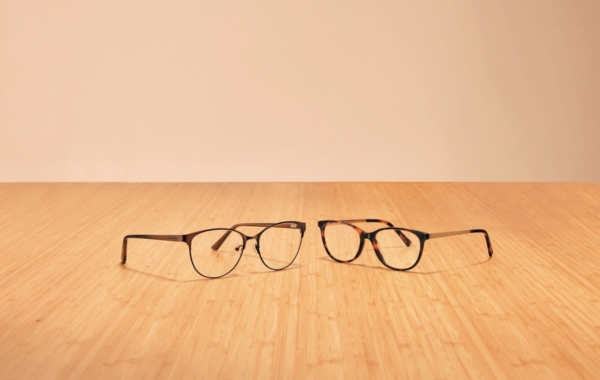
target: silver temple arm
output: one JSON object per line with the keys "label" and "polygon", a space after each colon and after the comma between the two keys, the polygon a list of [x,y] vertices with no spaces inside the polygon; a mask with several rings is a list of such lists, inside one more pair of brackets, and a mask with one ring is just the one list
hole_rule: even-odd
{"label": "silver temple arm", "polygon": [[473,229],[471,230],[455,231],[447,232],[431,233],[427,234],[427,239],[431,239],[445,237],[465,234],[476,233],[480,233],[484,235],[486,242],[489,256],[492,257],[493,253],[493,249],[491,243],[490,237],[486,230],[480,229]]}
{"label": "silver temple arm", "polygon": [[461,231],[444,232],[434,233],[430,233],[429,236],[430,239],[444,237],[453,236],[457,235],[468,234],[472,232],[471,230],[465,230]]}

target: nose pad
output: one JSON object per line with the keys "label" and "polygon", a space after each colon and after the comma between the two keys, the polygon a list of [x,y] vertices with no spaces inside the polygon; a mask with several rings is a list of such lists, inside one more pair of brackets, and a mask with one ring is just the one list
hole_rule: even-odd
{"label": "nose pad", "polygon": [[259,246],[257,242],[255,245],[255,248],[258,253],[259,251]]}
{"label": "nose pad", "polygon": [[236,247],[235,250],[236,251],[240,251],[240,250],[243,246],[244,245],[240,245]]}

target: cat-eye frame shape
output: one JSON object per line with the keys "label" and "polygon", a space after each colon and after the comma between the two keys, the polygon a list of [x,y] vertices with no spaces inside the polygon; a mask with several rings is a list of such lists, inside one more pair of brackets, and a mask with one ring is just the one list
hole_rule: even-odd
{"label": "cat-eye frame shape", "polygon": [[[294,221],[286,221],[277,223],[245,223],[237,224],[229,228],[216,228],[204,230],[183,235],[128,235],[124,237],[121,258],[121,263],[125,264],[127,260],[127,247],[129,239],[146,239],[183,242],[188,245],[191,262],[197,273],[206,278],[217,278],[225,276],[233,270],[239,262],[248,241],[255,240],[255,248],[263,264],[270,269],[275,271],[284,269],[291,265],[298,254],[306,227],[305,223]],[[245,235],[236,229],[243,226],[258,227],[266,227],[254,236]]]}
{"label": "cat-eye frame shape", "polygon": [[[353,220],[324,220],[318,222],[324,247],[328,255],[337,262],[347,263],[356,260],[361,254],[366,240],[370,241],[377,257],[384,266],[394,270],[409,270],[415,267],[421,259],[425,242],[430,239],[466,234],[477,233],[483,234],[486,241],[489,258],[494,254],[489,236],[486,230],[479,229],[434,233],[429,233],[405,228],[395,227],[389,222],[378,219],[355,219]],[[351,223],[384,223],[387,227],[370,232],[366,232]]]}

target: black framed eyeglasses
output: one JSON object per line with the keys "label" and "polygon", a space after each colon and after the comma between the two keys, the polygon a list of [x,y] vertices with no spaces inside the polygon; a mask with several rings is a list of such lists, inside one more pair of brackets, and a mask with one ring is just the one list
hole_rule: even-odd
{"label": "black framed eyeglasses", "polygon": [[[489,258],[494,254],[489,236],[486,230],[479,229],[434,233],[429,233],[405,228],[395,227],[389,222],[378,219],[356,219],[354,220],[324,220],[318,222],[324,247],[328,255],[335,261],[346,263],[356,260],[361,254],[366,240],[370,241],[377,257],[384,266],[394,270],[409,270],[415,267],[421,259],[425,242],[430,239],[473,233],[482,233],[485,237]],[[388,226],[371,232],[366,232],[351,223],[380,223]]]}
{"label": "black framed eyeglasses", "polygon": [[[290,266],[297,257],[306,228],[306,223],[293,221],[274,223],[244,223],[236,224],[230,228],[216,228],[199,231],[183,235],[146,235],[138,234],[124,236],[121,258],[121,263],[125,264],[127,260],[127,244],[129,239],[145,239],[184,242],[188,245],[190,258],[193,266],[197,273],[206,278],[217,278],[225,276],[233,270],[239,262],[249,240],[255,240],[255,248],[261,260],[266,267],[274,271],[282,270]],[[266,227],[254,236],[249,236],[238,231],[237,228],[245,226],[254,227]]]}

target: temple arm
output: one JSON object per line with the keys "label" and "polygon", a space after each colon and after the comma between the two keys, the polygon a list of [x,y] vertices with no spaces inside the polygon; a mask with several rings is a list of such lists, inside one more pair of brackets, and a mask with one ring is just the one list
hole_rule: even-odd
{"label": "temple arm", "polygon": [[486,240],[488,251],[489,256],[492,257],[493,251],[489,235],[486,230],[480,229],[472,229],[474,230],[454,231],[450,232],[430,233],[428,235],[428,239],[438,238],[458,235],[474,233],[483,233]]}
{"label": "temple arm", "polygon": [[128,239],[133,238],[141,239],[162,240],[166,241],[185,242],[185,235],[128,235],[124,237],[123,242],[122,253],[121,260],[122,264],[125,264],[127,259],[127,243]]}
{"label": "temple arm", "polygon": [[[273,226],[279,228],[292,228],[297,229],[301,227],[295,223],[284,223],[280,224],[272,223],[242,223],[233,225],[230,230],[234,230],[240,227],[244,226],[261,227],[268,227]],[[223,243],[231,233],[231,231],[226,231],[211,247],[211,249],[216,250],[220,248]]]}
{"label": "temple arm", "polygon": [[[379,223],[387,225],[389,227],[395,227],[393,224],[387,221],[376,219],[361,219],[359,220],[342,220],[342,222],[353,223]],[[395,230],[396,233],[408,248],[412,243],[408,237],[399,230]]]}

